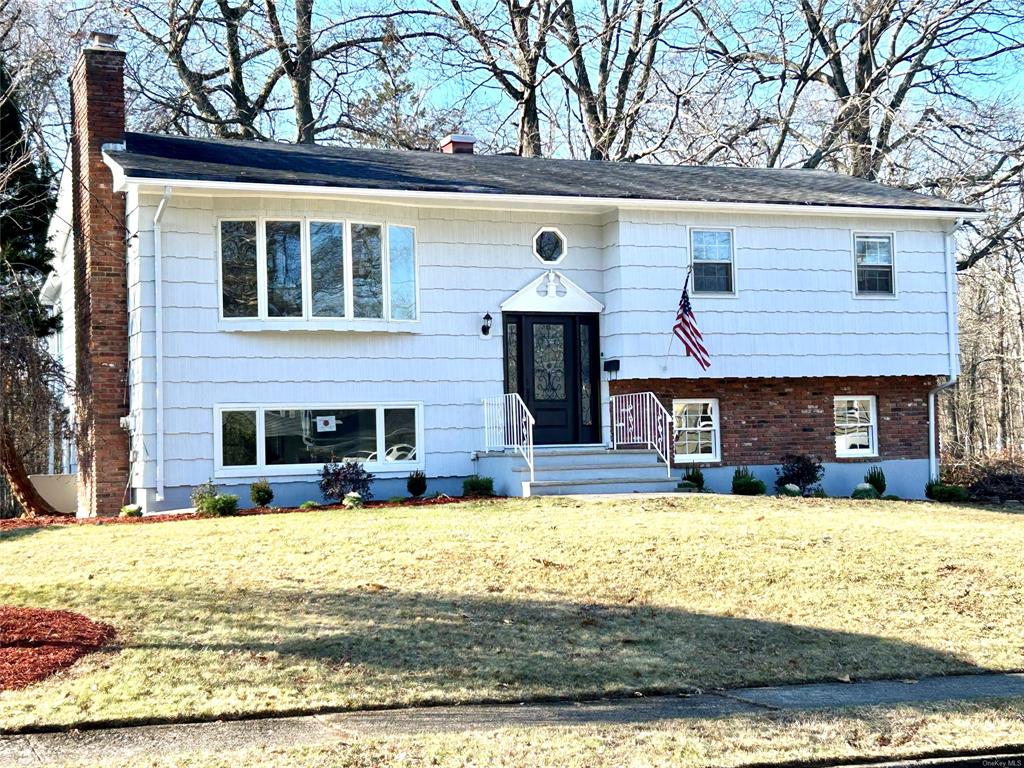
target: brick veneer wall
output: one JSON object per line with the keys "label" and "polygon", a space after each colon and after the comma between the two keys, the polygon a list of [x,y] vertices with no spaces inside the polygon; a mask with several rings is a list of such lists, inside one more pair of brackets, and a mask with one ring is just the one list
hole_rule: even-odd
{"label": "brick veneer wall", "polygon": [[73,130],[71,140],[73,184],[74,253],[77,421],[79,432],[78,514],[91,516],[116,514],[123,502],[129,471],[129,443],[127,433],[120,427],[120,418],[127,413],[126,391],[127,385],[128,341],[124,194],[114,192],[111,170],[103,163],[101,148],[104,144],[124,142],[125,116],[123,73],[124,52],[110,48],[86,48],[81,52],[71,75]]}
{"label": "brick veneer wall", "polygon": [[[776,464],[785,453],[802,453],[815,456],[824,461],[869,462],[881,459],[918,459],[928,457],[928,391],[938,383],[938,378],[931,376],[872,377],[676,379],[628,379],[609,382],[611,394],[652,391],[671,412],[673,398],[718,398],[722,465]],[[833,398],[842,395],[873,395],[877,397],[879,454],[877,458],[837,458],[835,452]]]}

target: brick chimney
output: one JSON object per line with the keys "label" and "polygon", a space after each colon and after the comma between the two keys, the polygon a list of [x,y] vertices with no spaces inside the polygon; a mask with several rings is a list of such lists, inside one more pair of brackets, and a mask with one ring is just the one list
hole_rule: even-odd
{"label": "brick chimney", "polygon": [[112,175],[102,158],[103,145],[125,143],[124,52],[116,47],[116,35],[93,32],[77,59],[70,78],[72,115],[71,158],[74,249],[77,415],[79,437],[78,514],[82,516],[116,515],[122,505],[129,475],[129,440],[119,421],[127,412],[128,341],[124,194],[114,192]]}
{"label": "brick chimney", "polygon": [[474,149],[475,139],[472,135],[451,134],[440,141],[440,152],[450,154],[474,154]]}

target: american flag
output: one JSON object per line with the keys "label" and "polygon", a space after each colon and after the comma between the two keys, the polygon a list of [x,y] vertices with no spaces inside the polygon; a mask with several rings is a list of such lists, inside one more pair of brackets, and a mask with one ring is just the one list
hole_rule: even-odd
{"label": "american flag", "polygon": [[693,357],[705,372],[709,368],[711,363],[709,354],[703,343],[703,337],[696,325],[696,321],[689,298],[688,291],[689,273],[685,281],[673,331],[683,344],[686,349],[687,355]]}

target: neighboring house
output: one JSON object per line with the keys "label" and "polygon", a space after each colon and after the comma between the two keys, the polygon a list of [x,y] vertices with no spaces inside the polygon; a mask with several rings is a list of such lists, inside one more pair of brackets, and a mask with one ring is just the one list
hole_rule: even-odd
{"label": "neighboring house", "polygon": [[[81,514],[114,513],[126,492],[147,510],[184,507],[191,488],[209,478],[247,499],[247,483],[267,476],[283,505],[317,497],[318,470],[329,457],[361,459],[377,477],[377,497],[401,493],[410,470],[425,469],[433,491],[457,492],[468,474],[489,474],[506,494],[673,489],[684,466],[699,462],[712,489],[728,491],[734,466],[746,465],[769,482],[784,453],[810,453],[826,462],[825,491],[847,496],[872,463],[884,466],[892,493],[919,498],[931,471],[929,392],[958,374],[953,231],[975,208],[821,171],[659,166],[473,155],[471,138],[452,136],[440,153],[327,148],[124,133],[123,54],[96,35],[75,68],[72,184],[74,235],[47,290],[72,321],[84,450],[79,458]],[[671,333],[689,267],[691,299],[713,363],[704,373]]]}

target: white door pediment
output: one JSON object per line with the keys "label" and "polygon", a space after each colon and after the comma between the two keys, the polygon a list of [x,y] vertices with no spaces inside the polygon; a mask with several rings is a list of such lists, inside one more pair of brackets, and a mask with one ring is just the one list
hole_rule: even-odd
{"label": "white door pediment", "polygon": [[603,309],[603,304],[558,271],[549,269],[503,302],[500,307],[503,312],[531,313],[600,313]]}

